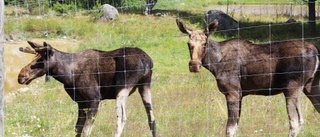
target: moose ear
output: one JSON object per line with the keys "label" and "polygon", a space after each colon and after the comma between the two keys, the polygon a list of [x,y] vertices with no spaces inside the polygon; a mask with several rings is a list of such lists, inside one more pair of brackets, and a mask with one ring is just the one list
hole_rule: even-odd
{"label": "moose ear", "polygon": [[53,52],[52,53],[52,49],[51,45],[45,42],[43,42],[43,47],[40,49],[38,50],[42,50],[38,52],[42,52],[40,53],[44,54],[48,56],[51,56]]}
{"label": "moose ear", "polygon": [[51,45],[45,42],[43,43],[44,47],[45,47],[50,50],[52,49]]}
{"label": "moose ear", "polygon": [[34,49],[42,46],[39,45],[39,44],[29,41],[27,41],[30,46]]}
{"label": "moose ear", "polygon": [[192,30],[193,29],[191,29],[187,26],[181,21],[179,21],[181,20],[177,18],[176,21],[178,27],[181,32],[187,34],[191,34]]}
{"label": "moose ear", "polygon": [[51,46],[45,42],[44,41],[43,46],[38,46],[34,48],[35,51],[41,55],[45,56],[43,55],[49,55],[46,53],[49,53],[50,55],[51,51]]}
{"label": "moose ear", "polygon": [[215,20],[211,22],[208,24],[207,23],[206,30],[206,34],[210,34],[215,32],[217,29],[219,25],[218,21],[215,19]]}

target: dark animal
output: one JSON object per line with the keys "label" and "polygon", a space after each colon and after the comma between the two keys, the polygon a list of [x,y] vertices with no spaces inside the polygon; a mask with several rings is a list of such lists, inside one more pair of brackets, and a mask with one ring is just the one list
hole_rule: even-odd
{"label": "dark animal", "polygon": [[248,95],[263,95],[268,96],[283,93],[285,97],[290,127],[289,136],[294,137],[298,134],[303,122],[300,105],[300,94],[302,90],[312,103],[317,111],[320,112],[320,94],[319,85],[320,73],[317,72],[319,63],[318,55],[318,51],[315,46],[307,42],[299,40],[294,40],[258,45],[242,39],[232,39],[220,42],[216,42],[209,39],[209,35],[217,29],[218,23],[216,20],[207,25],[206,31],[193,30],[187,26],[177,18],[176,22],[180,31],[189,35],[188,45],[191,59],[189,63],[189,70],[192,72],[199,72],[202,66],[209,70],[215,77],[219,89],[226,97],[228,112],[228,119],[226,129],[226,133],[228,137],[235,136],[238,124],[240,118],[242,98]]}
{"label": "dark animal", "polygon": [[158,0],[146,0],[146,4],[144,14],[146,15],[150,14],[151,11],[154,6],[156,5],[157,1]]}
{"label": "dark animal", "polygon": [[83,136],[89,136],[96,114],[98,110],[100,101],[107,99],[116,99],[117,129],[115,136],[119,137],[123,130],[126,120],[126,105],[127,97],[130,95],[138,88],[147,113],[149,126],[153,136],[156,137],[156,125],[152,109],[151,94],[151,90],[150,86],[153,66],[152,60],[143,50],[136,48],[123,48],[111,51],[87,50],[77,53],[66,53],[55,49],[45,42],[42,46],[38,44],[28,41],[29,45],[35,50],[28,48],[20,48],[21,52],[31,53],[36,55],[35,59],[21,70],[18,77],[18,82],[21,84],[29,84],[32,80],[45,75],[54,77],[55,79],[64,84],[64,87],[69,96],[78,104],[78,119],[75,128],[78,137]]}

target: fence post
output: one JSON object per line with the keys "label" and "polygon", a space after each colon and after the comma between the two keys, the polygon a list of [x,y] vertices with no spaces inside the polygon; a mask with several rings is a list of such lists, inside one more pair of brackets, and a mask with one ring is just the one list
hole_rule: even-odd
{"label": "fence post", "polygon": [[4,87],[3,89],[4,85],[4,51],[4,0],[0,0],[0,137],[4,137]]}
{"label": "fence post", "polygon": [[309,0],[308,3],[309,19],[308,23],[309,31],[309,35],[312,36],[316,36],[316,16],[315,5],[315,1],[317,0]]}

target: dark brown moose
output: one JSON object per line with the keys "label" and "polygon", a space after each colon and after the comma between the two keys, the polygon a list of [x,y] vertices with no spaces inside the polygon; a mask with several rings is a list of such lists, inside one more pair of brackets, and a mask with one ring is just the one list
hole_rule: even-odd
{"label": "dark brown moose", "polygon": [[100,101],[107,99],[116,99],[117,129],[115,136],[119,137],[121,134],[125,125],[126,119],[126,105],[127,97],[129,96],[138,88],[140,94],[146,110],[150,129],[154,137],[156,136],[156,125],[152,109],[151,94],[151,90],[150,86],[151,80],[153,63],[151,58],[143,51],[137,48],[122,48],[111,51],[102,51],[89,49],[78,53],[65,53],[53,48],[48,44],[46,42],[42,45],[28,41],[29,45],[35,50],[28,48],[20,48],[21,52],[31,53],[36,55],[35,59],[21,70],[18,77],[18,82],[21,84],[28,84],[33,80],[44,75],[51,76],[60,82],[64,84],[64,87],[69,96],[78,104],[78,119],[75,128],[77,136],[89,136],[96,114],[98,110]]}
{"label": "dark brown moose", "polygon": [[235,137],[241,111],[241,106],[242,98],[248,95],[263,95],[268,96],[283,93],[285,97],[290,127],[289,136],[296,137],[303,124],[303,119],[300,106],[300,95],[302,91],[313,104],[316,110],[320,113],[320,94],[319,85],[320,73],[317,72],[319,63],[318,55],[318,51],[315,46],[307,42],[299,40],[293,40],[257,45],[243,39],[232,39],[220,42],[216,42],[209,39],[210,33],[216,31],[218,24],[216,20],[210,23],[204,31],[198,30],[193,30],[178,19],[176,21],[181,32],[188,34],[189,38],[188,45],[191,59],[189,63],[189,70],[192,72],[199,72],[202,66],[209,70],[215,77],[219,89],[225,96],[227,103],[228,113],[228,117],[226,129],[226,135],[229,137]]}

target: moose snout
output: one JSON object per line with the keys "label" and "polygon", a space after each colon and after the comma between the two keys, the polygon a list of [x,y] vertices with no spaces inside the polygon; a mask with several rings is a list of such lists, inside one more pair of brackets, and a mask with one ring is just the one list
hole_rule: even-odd
{"label": "moose snout", "polygon": [[195,60],[191,60],[189,63],[189,71],[192,72],[200,72],[201,66],[201,61]]}
{"label": "moose snout", "polygon": [[26,80],[27,79],[23,76],[18,76],[18,83],[20,84],[24,84]]}
{"label": "moose snout", "polygon": [[28,81],[28,80],[27,76],[19,74],[18,77],[18,83],[21,84],[29,84]]}

